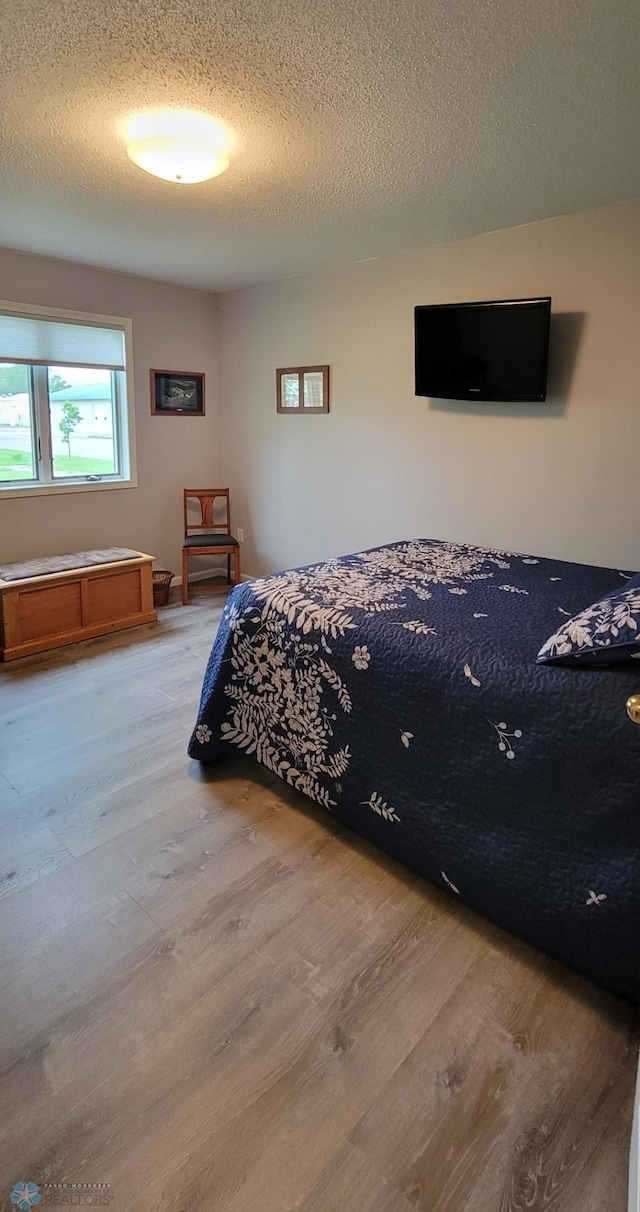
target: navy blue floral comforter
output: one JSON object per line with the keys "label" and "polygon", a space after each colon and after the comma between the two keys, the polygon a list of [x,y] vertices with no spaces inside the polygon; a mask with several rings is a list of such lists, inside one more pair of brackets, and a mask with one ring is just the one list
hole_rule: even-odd
{"label": "navy blue floral comforter", "polygon": [[603,669],[535,665],[539,648],[560,623],[623,582],[629,573],[449,543],[416,539],[261,578],[238,587],[228,599],[205,676],[199,715],[189,746],[189,755],[204,762],[242,753],[251,756],[381,848],[483,914],[636,1003],[640,979],[640,730],[624,712],[627,696],[640,692],[640,663]]}

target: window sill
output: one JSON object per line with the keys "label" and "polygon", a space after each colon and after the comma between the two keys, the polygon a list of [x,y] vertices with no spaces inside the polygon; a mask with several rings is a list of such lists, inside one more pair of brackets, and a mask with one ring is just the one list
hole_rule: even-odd
{"label": "window sill", "polygon": [[125,489],[137,487],[137,480],[132,478],[96,482],[74,481],[54,484],[48,483],[40,483],[29,485],[23,483],[15,487],[9,484],[0,486],[0,499],[7,497],[12,499],[78,493]]}

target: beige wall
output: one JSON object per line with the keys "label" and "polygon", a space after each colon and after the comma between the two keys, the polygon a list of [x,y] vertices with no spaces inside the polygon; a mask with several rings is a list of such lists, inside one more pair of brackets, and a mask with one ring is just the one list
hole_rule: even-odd
{"label": "beige wall", "polygon": [[[0,298],[132,317],[139,488],[32,499],[0,499],[0,561],[104,544],[130,545],[156,554],[159,564],[179,572],[181,488],[186,484],[230,484],[234,526],[245,526],[244,568],[258,573],[409,536],[440,536],[588,562],[640,567],[636,510],[640,440],[640,203],[631,203],[494,233],[400,257],[375,260],[219,296],[35,256],[0,249]],[[413,395],[413,308],[416,303],[552,294],[554,298],[550,398],[545,405],[475,405],[430,401]],[[275,413],[276,366],[325,363],[332,365],[332,411],[328,417],[281,417]],[[206,371],[208,413],[204,419],[150,416],[148,370],[153,366]]]}
{"label": "beige wall", "polygon": [[[640,441],[640,203],[631,203],[493,233],[399,257],[375,260],[223,295],[220,302],[222,429],[225,476],[232,489],[236,523],[245,526],[245,570],[260,573],[410,536],[437,536],[587,562],[640,568],[637,508]],[[554,298],[550,399],[543,405],[467,405],[415,398],[413,387],[413,306],[420,303],[550,295]],[[332,413],[326,417],[277,416],[275,410],[275,367],[327,362],[332,366]]]}
{"label": "beige wall", "polygon": [[[13,499],[0,498],[0,561],[106,545],[129,546],[155,554],[159,565],[179,573],[182,532],[182,487],[216,485],[219,474],[218,366],[217,299],[211,294],[51,259],[0,249],[0,299],[132,318],[138,487],[73,494]],[[153,417],[150,413],[150,367],[206,372],[206,417]]]}

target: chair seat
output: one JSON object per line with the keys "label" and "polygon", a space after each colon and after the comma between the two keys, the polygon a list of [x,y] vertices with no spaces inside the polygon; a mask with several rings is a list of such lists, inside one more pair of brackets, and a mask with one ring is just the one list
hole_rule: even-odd
{"label": "chair seat", "polygon": [[228,534],[216,533],[204,533],[188,536],[184,539],[183,548],[204,547],[235,547],[239,546],[238,541],[232,536]]}

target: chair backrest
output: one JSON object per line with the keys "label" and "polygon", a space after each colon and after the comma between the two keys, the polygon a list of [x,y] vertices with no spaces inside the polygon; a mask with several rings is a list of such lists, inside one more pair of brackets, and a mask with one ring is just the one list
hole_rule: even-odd
{"label": "chair backrest", "polygon": [[[230,533],[230,521],[229,488],[219,489],[183,489],[184,515],[184,529],[186,538],[190,530],[221,531],[225,533]],[[199,521],[193,521],[188,519],[188,504],[190,500],[197,500],[199,504]],[[215,509],[216,502],[221,497],[225,503],[222,508]]]}

